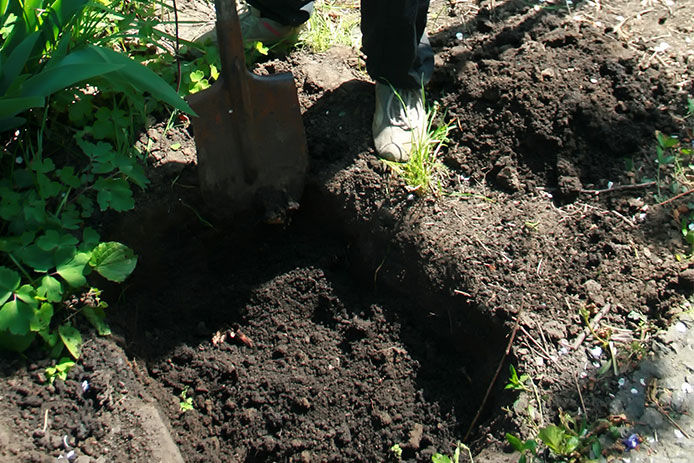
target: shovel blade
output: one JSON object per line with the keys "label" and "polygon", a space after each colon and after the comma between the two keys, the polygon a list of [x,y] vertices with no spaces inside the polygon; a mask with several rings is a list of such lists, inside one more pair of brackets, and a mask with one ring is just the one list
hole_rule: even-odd
{"label": "shovel blade", "polygon": [[[273,215],[282,215],[297,205],[303,190],[308,163],[307,146],[296,89],[291,72],[267,76],[258,76],[245,70],[233,76],[244,81],[229,83],[223,76],[210,88],[188,97],[189,104],[200,117],[193,120],[194,133],[198,156],[198,172],[203,196],[220,217],[231,217],[241,212],[252,210],[261,212],[271,221]],[[239,87],[243,94],[239,96]]]}

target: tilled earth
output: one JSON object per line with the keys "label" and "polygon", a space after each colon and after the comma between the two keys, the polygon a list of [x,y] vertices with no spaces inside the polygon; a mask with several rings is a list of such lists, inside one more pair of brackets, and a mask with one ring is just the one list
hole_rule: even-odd
{"label": "tilled earth", "polygon": [[[454,129],[442,159],[447,167],[438,194],[423,197],[411,191],[374,155],[369,134],[374,92],[354,49],[334,49],[318,56],[300,50],[257,66],[258,74],[293,70],[303,108],[312,167],[301,209],[285,227],[218,222],[198,197],[192,127],[180,126],[165,134],[159,125],[143,135],[152,141],[153,185],[134,214],[112,221],[108,233],[134,247],[141,256],[136,273],[124,288],[110,288],[112,339],[89,338],[83,357],[65,382],[44,386],[46,360],[10,359],[3,363],[0,427],[0,461],[50,461],[73,450],[82,461],[386,461],[392,444],[401,444],[404,459],[427,462],[435,451],[449,452],[463,438],[480,455],[475,461],[513,461],[503,441],[504,432],[527,433],[529,421],[521,404],[534,399],[503,390],[510,362],[531,375],[543,398],[546,421],[560,409],[601,418],[611,412],[609,395],[618,390],[618,377],[634,368],[657,328],[667,326],[694,286],[688,262],[674,257],[687,251],[672,213],[685,213],[686,198],[661,205],[656,199],[654,130],[687,138],[686,94],[692,92],[692,6],[688,3],[622,1],[605,3],[433,2],[429,30],[437,56],[437,71],[428,89],[429,99],[439,101]],[[587,335],[578,308],[600,316],[599,332],[611,334],[618,353],[618,376],[597,374],[594,337]],[[201,12],[202,3],[191,1],[180,6]],[[193,409],[180,410],[187,398]],[[492,381],[490,399],[482,400]]]}

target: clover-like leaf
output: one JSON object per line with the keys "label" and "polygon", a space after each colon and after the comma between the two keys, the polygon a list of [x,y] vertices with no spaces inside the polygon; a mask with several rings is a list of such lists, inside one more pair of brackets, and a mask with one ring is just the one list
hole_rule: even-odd
{"label": "clover-like leaf", "polygon": [[55,230],[48,230],[45,234],[36,240],[36,245],[41,249],[45,251],[51,251],[59,247],[73,246],[77,244],[78,242],[77,238],[68,233],[62,234]]}
{"label": "clover-like leaf", "polygon": [[132,192],[127,181],[122,179],[101,179],[94,183],[94,189],[98,191],[97,196],[97,201],[101,210],[104,211],[110,207],[116,211],[120,212],[132,209],[134,206],[134,201],[132,196]]}
{"label": "clover-like leaf", "polygon": [[71,325],[67,324],[63,324],[58,328],[59,335],[65,346],[73,357],[73,358],[78,359],[81,353],[82,341],[82,337],[79,331]]}
{"label": "clover-like leaf", "polygon": [[63,293],[62,283],[57,279],[49,275],[45,275],[41,281],[41,285],[37,289],[37,294],[42,297],[51,302],[61,302]]}
{"label": "clover-like leaf", "polygon": [[80,287],[86,285],[86,279],[84,275],[84,268],[90,258],[90,253],[78,252],[72,258],[57,266],[56,271],[71,287]]}
{"label": "clover-like leaf", "polygon": [[28,304],[19,299],[15,299],[6,303],[0,310],[0,331],[8,331],[12,334],[17,335],[27,335],[30,331],[30,323],[34,316],[34,309]]}
{"label": "clover-like leaf", "polygon": [[10,297],[15,290],[19,287],[20,281],[20,275],[15,271],[3,266],[0,266],[0,305],[4,304]]}
{"label": "clover-like leaf", "polygon": [[83,309],[83,313],[87,319],[94,327],[97,331],[99,335],[103,336],[107,336],[111,334],[111,330],[105,320],[105,313],[103,309],[99,307],[94,308],[90,307],[86,307]]}
{"label": "clover-like leaf", "polygon": [[131,249],[122,243],[114,242],[100,243],[93,251],[89,263],[98,273],[108,280],[121,283],[131,274],[135,267],[137,262],[137,257]]}
{"label": "clover-like leaf", "polygon": [[35,311],[34,316],[30,322],[30,330],[36,332],[45,332],[49,329],[51,320],[54,312],[52,304],[47,303],[43,303],[39,310]]}

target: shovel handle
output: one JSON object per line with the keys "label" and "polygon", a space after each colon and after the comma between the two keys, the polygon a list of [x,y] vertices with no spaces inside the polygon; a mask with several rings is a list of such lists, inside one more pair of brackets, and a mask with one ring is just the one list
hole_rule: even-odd
{"label": "shovel handle", "polygon": [[245,60],[245,56],[240,23],[236,7],[236,0],[215,0],[216,15],[217,17],[216,24],[218,41],[220,56],[222,67],[222,74],[230,84],[246,73]]}

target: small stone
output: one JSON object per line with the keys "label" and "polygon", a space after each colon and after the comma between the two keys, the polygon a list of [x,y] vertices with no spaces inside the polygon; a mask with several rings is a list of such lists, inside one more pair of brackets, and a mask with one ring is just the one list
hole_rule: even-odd
{"label": "small stone", "polygon": [[91,463],[92,461],[92,460],[89,456],[83,455],[81,456],[79,456],[75,461],[75,463]]}
{"label": "small stone", "polygon": [[424,429],[422,424],[416,423],[411,430],[409,434],[409,437],[407,445],[410,448],[415,450],[419,449],[421,442],[423,434]]}
{"label": "small stone", "polygon": [[387,412],[383,411],[377,411],[379,412],[375,412],[375,416],[378,422],[381,426],[388,426],[392,423],[392,419],[391,417]]}

